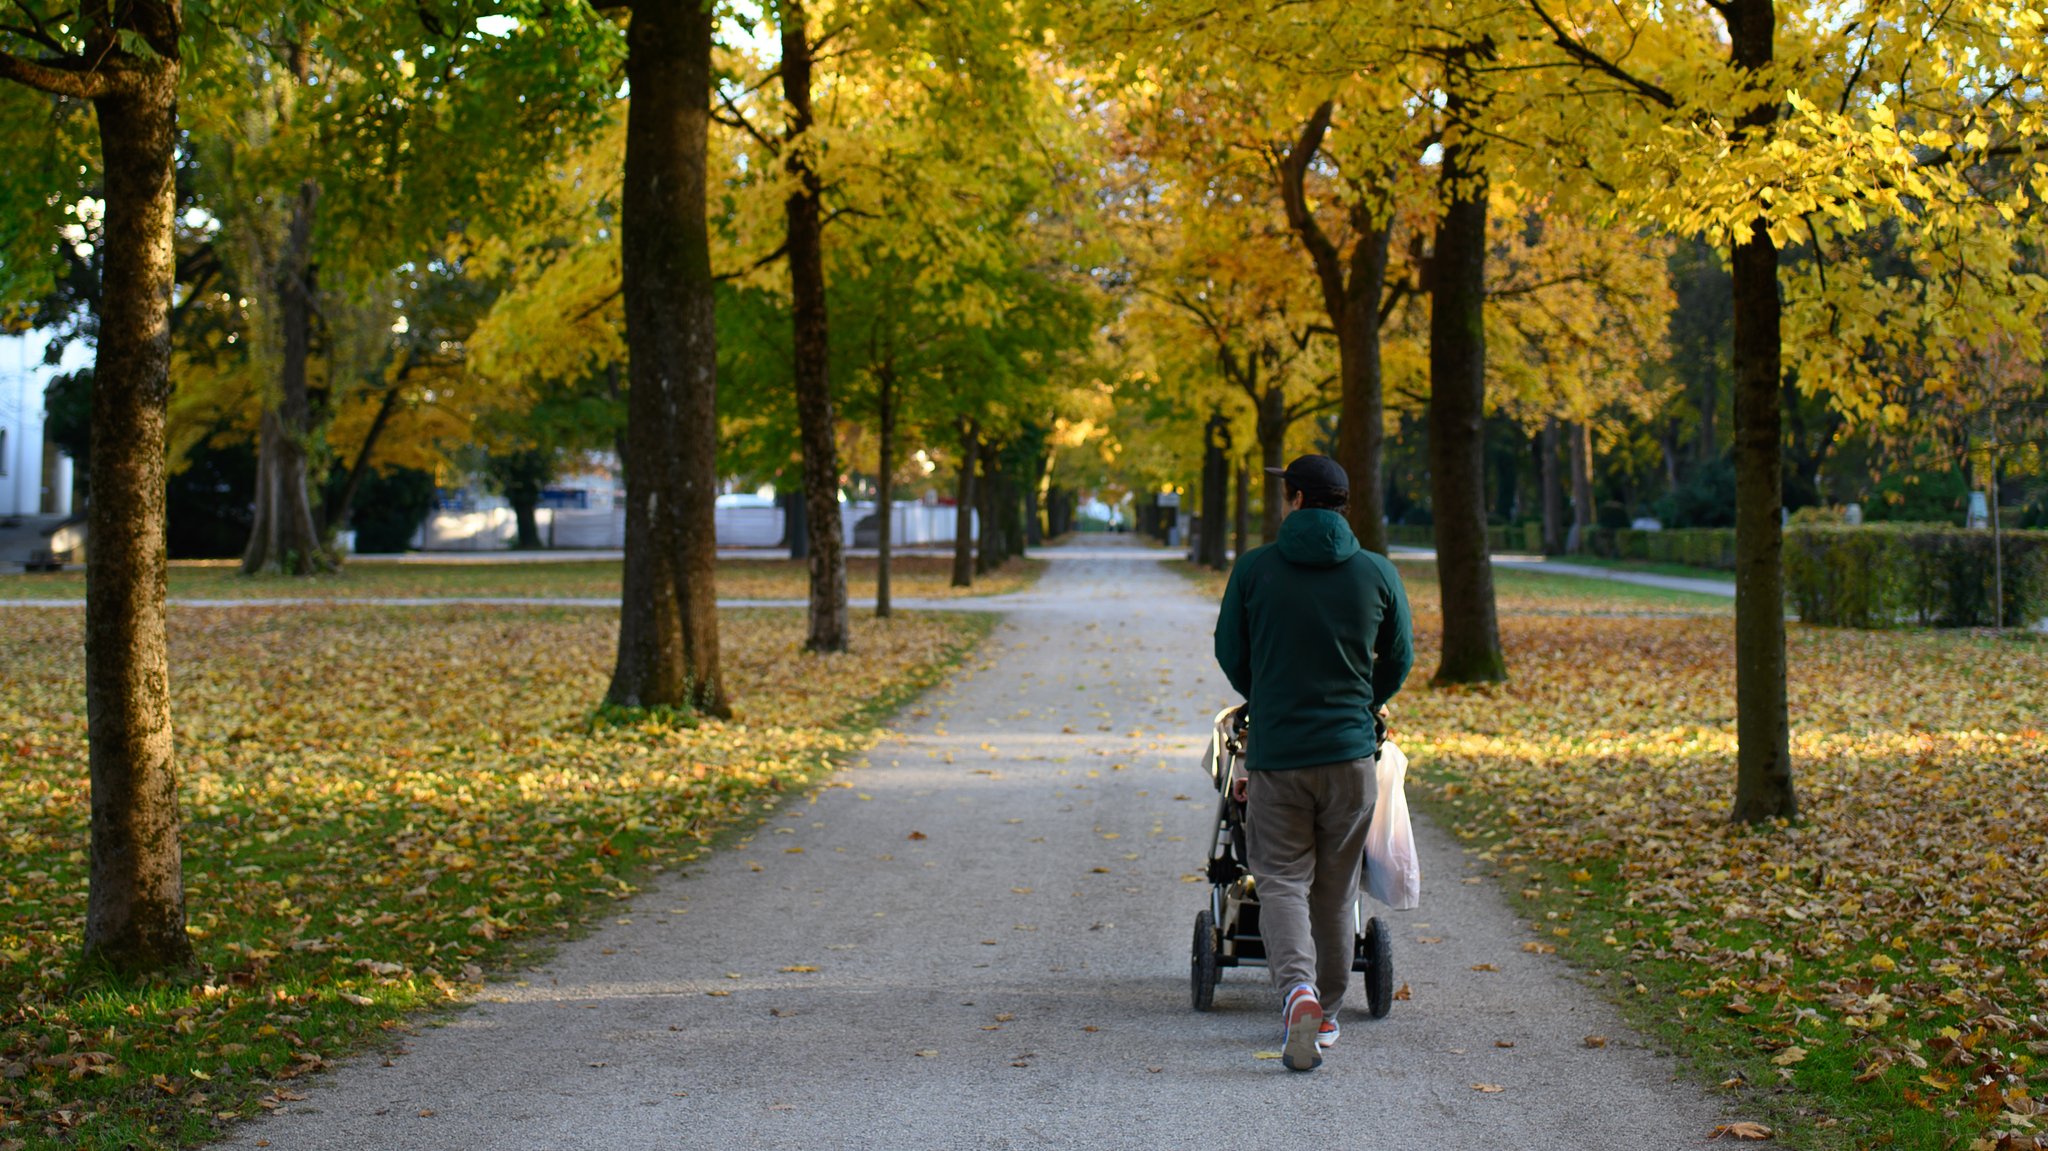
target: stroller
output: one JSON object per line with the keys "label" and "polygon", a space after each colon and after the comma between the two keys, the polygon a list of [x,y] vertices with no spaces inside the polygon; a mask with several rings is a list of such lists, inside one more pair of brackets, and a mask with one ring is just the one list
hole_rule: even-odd
{"label": "stroller", "polygon": [[[1191,956],[1191,1002],[1196,1011],[1210,1011],[1222,967],[1266,967],[1265,949],[1259,926],[1260,908],[1253,878],[1248,869],[1244,803],[1234,796],[1233,780],[1244,777],[1248,715],[1242,705],[1217,712],[1205,764],[1221,797],[1206,874],[1212,888],[1210,906],[1196,915]],[[1363,916],[1363,895],[1354,907],[1355,946],[1352,970],[1362,973],[1370,1016],[1376,1019],[1388,1014],[1393,998],[1391,939],[1385,921]]]}

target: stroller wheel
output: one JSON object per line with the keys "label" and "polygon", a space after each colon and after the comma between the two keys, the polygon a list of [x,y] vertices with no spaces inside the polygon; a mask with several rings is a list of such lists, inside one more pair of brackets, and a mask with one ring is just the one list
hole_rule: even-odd
{"label": "stroller wheel", "polygon": [[1204,909],[1196,918],[1193,936],[1190,977],[1191,1003],[1196,1011],[1208,1011],[1212,1009],[1214,992],[1219,976],[1217,953],[1217,934],[1211,912]]}
{"label": "stroller wheel", "polygon": [[1385,1017],[1390,1010],[1394,995],[1390,932],[1382,918],[1369,918],[1361,945],[1364,957],[1363,978],[1370,1015],[1376,1019]]}

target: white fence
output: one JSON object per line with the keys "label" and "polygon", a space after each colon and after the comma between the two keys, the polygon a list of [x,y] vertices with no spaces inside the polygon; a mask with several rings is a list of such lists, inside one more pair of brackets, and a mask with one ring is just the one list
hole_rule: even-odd
{"label": "white fence", "polygon": [[[431,514],[411,540],[412,548],[429,551],[486,551],[508,549],[516,540],[516,516],[508,506],[494,506],[471,511],[437,511]],[[620,550],[625,544],[625,510],[541,509],[536,512],[540,537],[545,547],[568,550]],[[777,506],[745,506],[716,508],[715,527],[718,547],[777,547],[783,538],[784,512]],[[956,508],[899,500],[892,507],[892,543],[899,548],[950,544],[954,537]],[[876,512],[875,501],[854,501],[841,504],[842,531],[847,546],[874,547],[874,532],[858,532],[860,521]]]}

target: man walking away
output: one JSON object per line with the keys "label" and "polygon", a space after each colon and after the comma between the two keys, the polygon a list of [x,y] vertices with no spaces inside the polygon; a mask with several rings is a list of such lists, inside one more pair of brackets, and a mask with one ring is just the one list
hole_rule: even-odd
{"label": "man walking away", "polygon": [[1345,519],[1349,482],[1341,466],[1325,456],[1307,455],[1272,473],[1283,476],[1287,507],[1277,541],[1239,556],[1228,580],[1215,633],[1215,656],[1233,687],[1247,698],[1251,724],[1247,755],[1247,848],[1261,911],[1260,923],[1273,982],[1285,991],[1283,1062],[1292,1071],[1312,1071],[1339,1036],[1337,1011],[1351,977],[1362,854],[1376,791],[1375,769],[1384,707],[1402,685],[1413,663],[1409,610],[1400,578],[1387,558],[1361,548]]}

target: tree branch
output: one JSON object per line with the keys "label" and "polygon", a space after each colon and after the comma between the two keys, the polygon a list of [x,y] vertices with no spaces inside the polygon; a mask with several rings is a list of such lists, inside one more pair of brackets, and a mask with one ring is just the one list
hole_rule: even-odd
{"label": "tree branch", "polygon": [[[1661,87],[1639,78],[1593,50],[1567,32],[1544,8],[1538,0],[1529,0],[1530,6],[1538,17],[1552,32],[1555,44],[1569,56],[1583,65],[1605,74],[1621,82],[1640,95],[1664,107],[1675,109],[1679,103],[1670,93]],[[1717,10],[1725,9],[1725,4],[1708,0]]]}
{"label": "tree branch", "polygon": [[0,52],[0,78],[10,79],[45,92],[81,100],[95,100],[112,90],[111,80],[105,72],[79,70],[82,66],[67,62],[31,61],[10,53]]}

